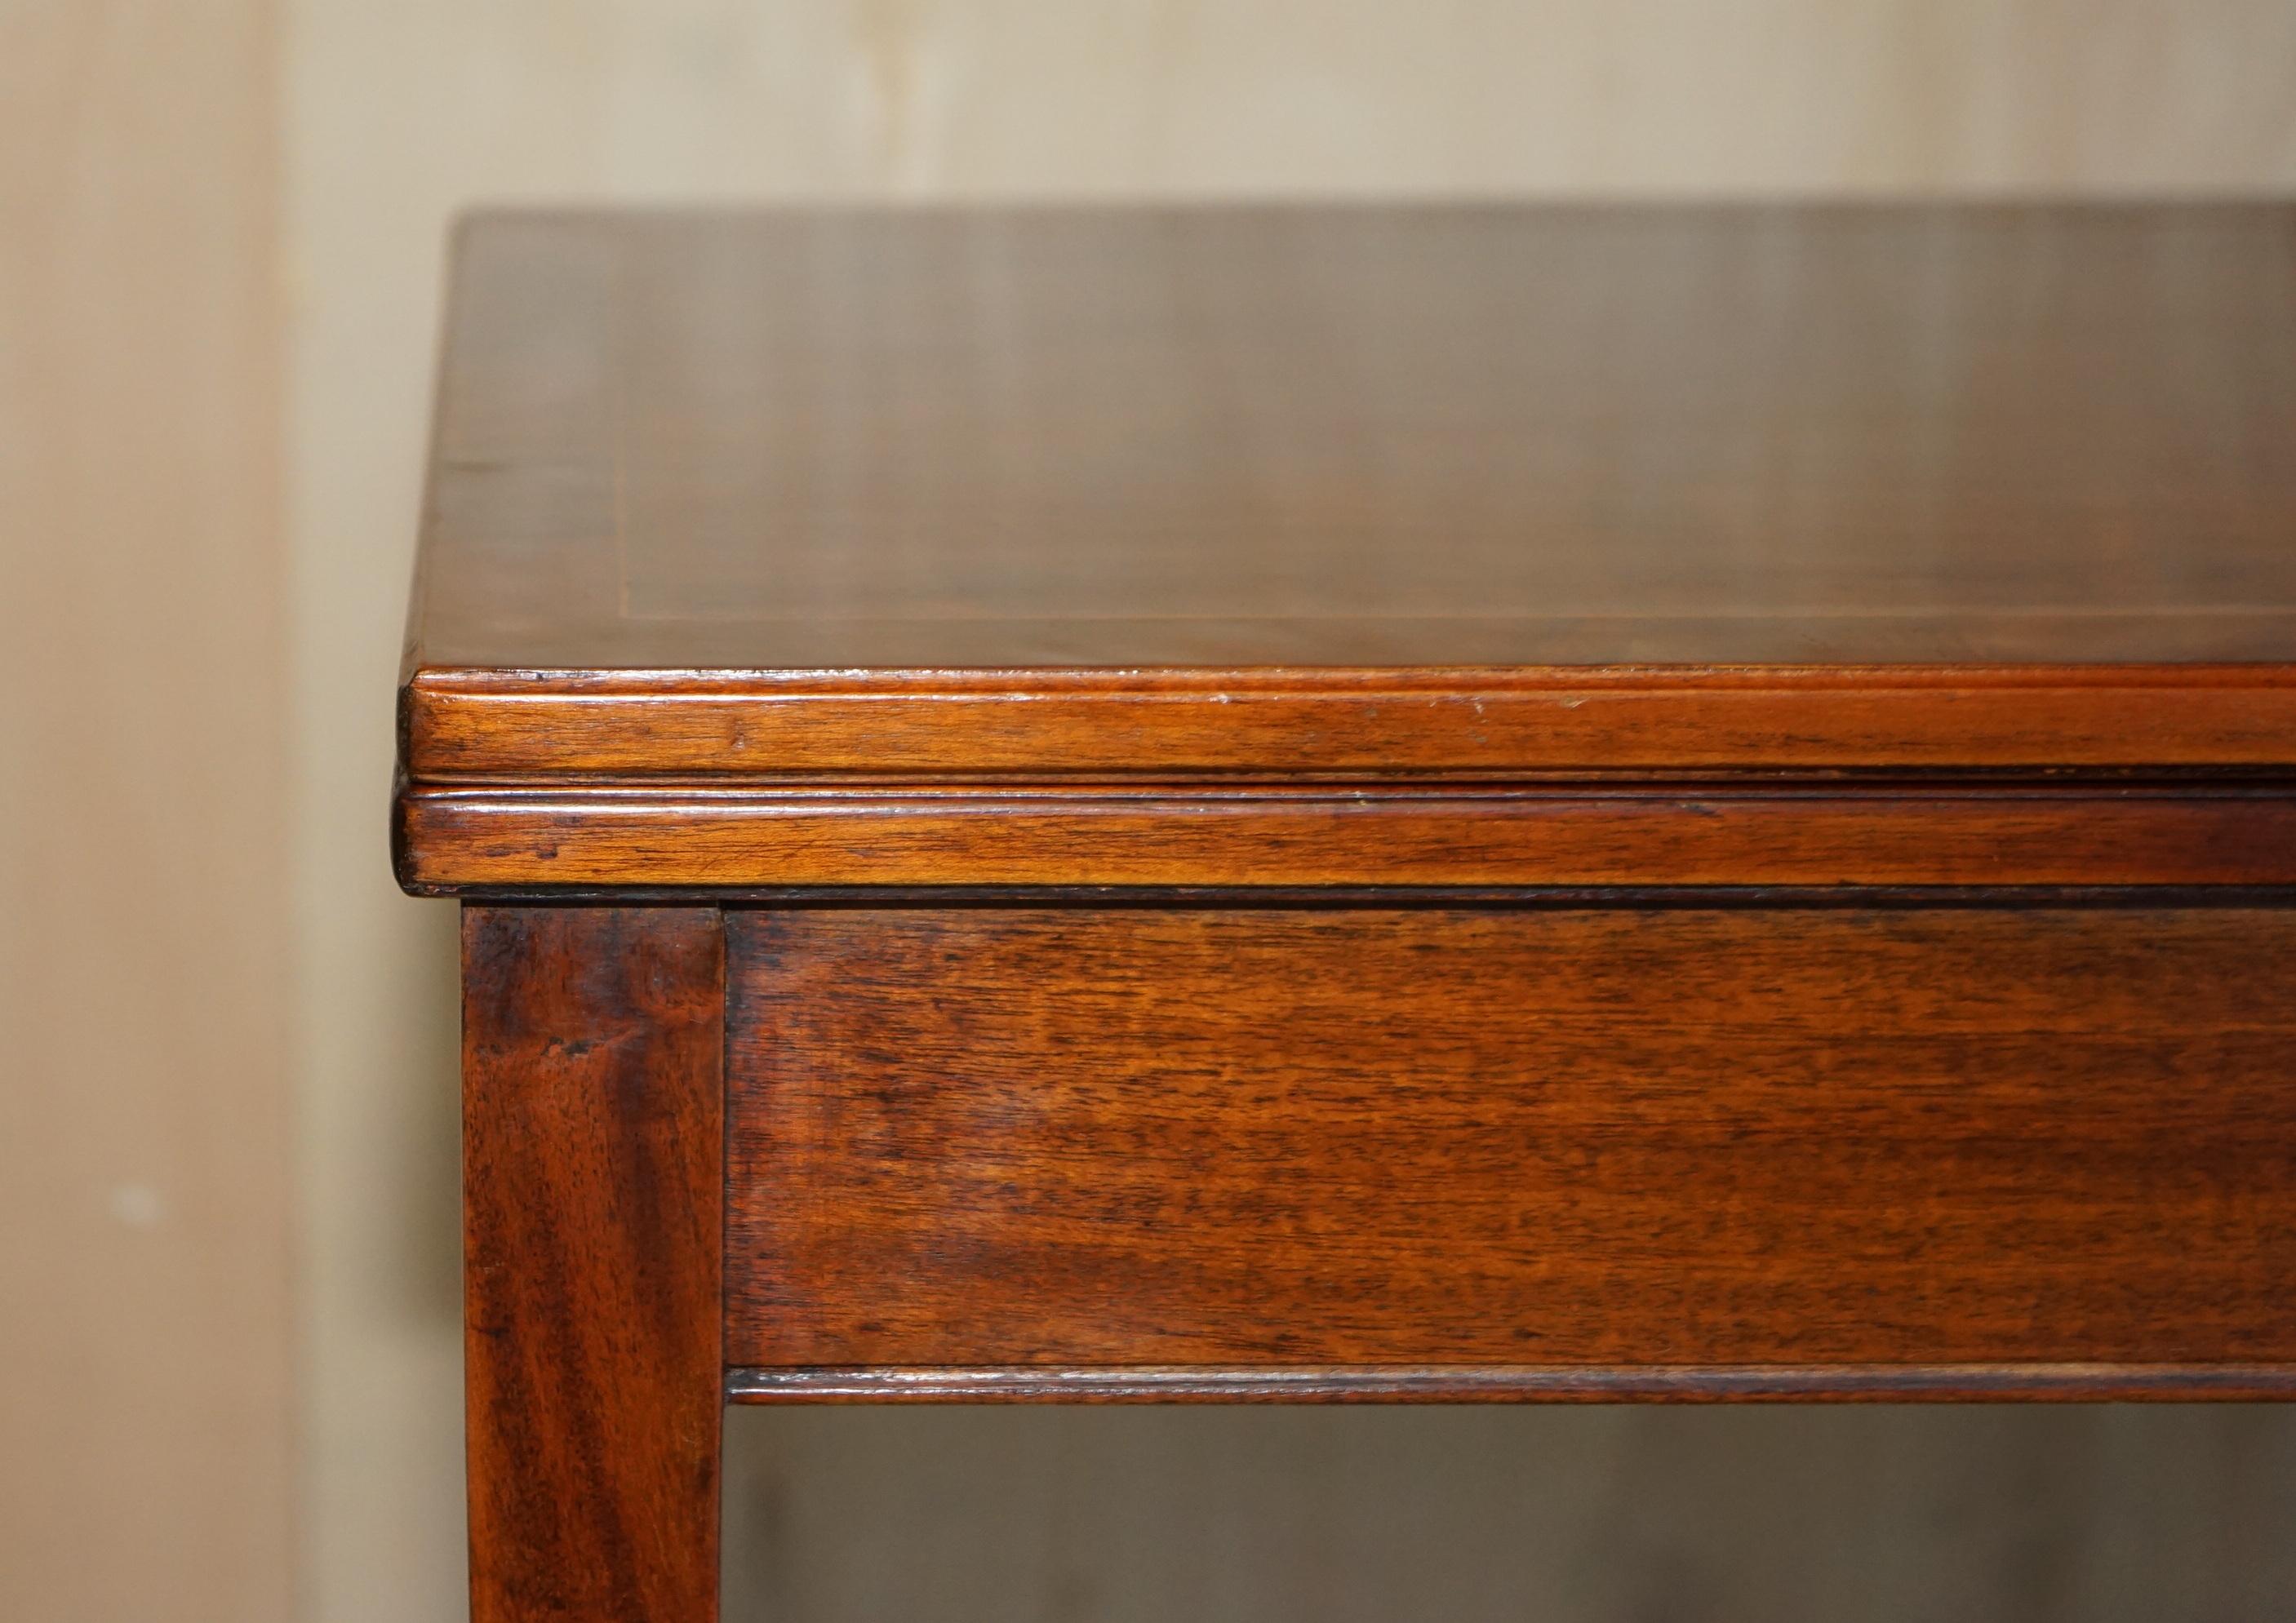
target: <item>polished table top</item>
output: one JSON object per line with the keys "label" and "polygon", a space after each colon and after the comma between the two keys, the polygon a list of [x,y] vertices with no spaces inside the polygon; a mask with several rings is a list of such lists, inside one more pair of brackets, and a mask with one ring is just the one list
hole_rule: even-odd
{"label": "polished table top", "polygon": [[[2296,750],[2296,209],[2228,205],[1634,208],[1456,206],[490,214],[465,224],[458,248],[404,701],[401,876],[421,888],[843,880],[833,840],[757,842],[815,806],[696,798],[874,783],[945,791],[1115,783],[1376,786],[1929,775],[2021,782],[2283,774]],[[2039,865],[2060,880],[2281,882],[2278,831],[2152,827],[2155,850],[2241,851],[2237,860]],[[1401,865],[1396,882],[1726,878],[1728,854],[1674,865]],[[867,873],[1123,883],[1152,870],[1103,862],[877,863]],[[1875,882],[1957,881],[1983,865],[1860,861],[1823,874]],[[1261,882],[1372,875],[1322,857],[1248,872]],[[1154,867],[1161,881],[1226,882],[1244,867]],[[2046,853],[2059,833],[2028,822],[2020,838]]]}
{"label": "polished table top", "polygon": [[2296,1189],[2288,1152],[2296,968],[2296,217],[2280,206],[2159,209],[1257,209],[485,217],[461,240],[403,714],[397,857],[410,889],[463,897],[466,1356],[474,1619],[716,1618],[721,1408],[731,1402],[2285,1398],[2296,1391]]}
{"label": "polished table top", "polygon": [[1650,209],[1431,207],[490,215],[467,224],[460,247],[416,630],[422,663],[438,667],[742,668],[1562,665],[2291,660],[2296,642],[2296,209],[2276,206]]}

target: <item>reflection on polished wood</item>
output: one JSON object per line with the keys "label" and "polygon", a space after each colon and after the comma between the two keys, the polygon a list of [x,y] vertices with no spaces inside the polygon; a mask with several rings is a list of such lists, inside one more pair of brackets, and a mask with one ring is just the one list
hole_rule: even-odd
{"label": "reflection on polished wood", "polygon": [[2193,209],[1250,209],[502,216],[462,240],[403,709],[396,858],[410,889],[467,897],[464,972],[474,1616],[710,1619],[720,1401],[2226,1398],[2296,1394],[2296,214],[2228,205]]}
{"label": "reflection on polished wood", "polygon": [[768,668],[2247,660],[2296,649],[2296,212],[2282,207],[1593,209],[1425,208],[495,217],[474,222],[462,241],[419,635],[425,665]]}
{"label": "reflection on polished wood", "polygon": [[[570,822],[474,791],[869,779],[890,784],[1127,779],[1572,781],[1595,776],[2275,773],[2296,750],[2296,210],[2227,205],[2169,208],[1254,209],[495,215],[463,233],[404,707],[403,875],[417,885],[773,882],[771,854],[684,872],[660,857],[712,814],[695,802]],[[742,846],[758,807],[729,806],[721,840]]]}

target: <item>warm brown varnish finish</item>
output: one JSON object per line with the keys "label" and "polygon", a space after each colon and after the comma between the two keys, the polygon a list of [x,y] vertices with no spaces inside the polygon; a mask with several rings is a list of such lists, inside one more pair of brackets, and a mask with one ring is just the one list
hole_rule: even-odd
{"label": "warm brown varnish finish", "polygon": [[395,860],[410,889],[464,897],[471,1491],[474,1623],[693,1623],[713,1618],[721,1401],[1297,1401],[2214,1398],[2296,1396],[2296,209],[2211,207],[1017,209],[488,215],[460,233],[401,710]]}
{"label": "warm brown varnish finish", "polygon": [[1422,778],[1596,777],[1626,774],[2253,767],[2296,759],[2296,675],[2284,664],[2243,665],[1940,667],[1394,668],[893,671],[831,676],[654,672],[551,674],[417,670],[405,693],[407,760],[423,783],[444,784],[600,780],[779,783],[820,776],[871,779],[1204,775],[1251,779],[1402,774]]}
{"label": "warm brown varnish finish", "polygon": [[2296,210],[2284,205],[1664,208],[1451,205],[504,214],[477,218],[460,234],[416,624],[418,668],[512,673],[647,669],[710,674],[1310,668],[1961,666],[2283,662],[2296,650]]}
{"label": "warm brown varnish finish", "polygon": [[[1102,830],[1101,787],[1550,783],[1624,778],[2286,776],[2296,759],[2296,214],[2283,206],[1067,209],[485,216],[461,234],[403,705],[400,874],[416,889],[875,882],[882,828],[787,819],[775,796],[811,785],[1077,792],[1079,831]],[[1007,880],[995,801],[943,806],[973,820],[890,857],[905,882],[939,882],[976,857]],[[1031,828],[1032,883],[1132,882],[1141,865]],[[1382,829],[1332,881],[1468,883],[1457,862],[1366,874],[1371,850],[1456,845],[1455,832]],[[1670,882],[1683,875],[1491,858],[1478,875],[1492,882]],[[1926,883],[1921,828],[1896,826],[1871,871]],[[1315,881],[1218,853],[1191,883]],[[1242,836],[1262,851],[1305,840],[1276,816]],[[1167,822],[1120,838],[1175,849]],[[2180,882],[2140,863],[2128,882]]]}
{"label": "warm brown varnish finish", "polygon": [[466,1359],[472,1623],[613,1623],[646,1619],[704,1623],[716,1617],[721,1402],[722,937],[715,909],[470,907],[463,914]]}
{"label": "warm brown varnish finish", "polygon": [[2259,1401],[2296,1398],[2296,1365],[2019,1364],[1975,1365],[1574,1365],[1427,1364],[1409,1365],[1055,1365],[736,1366],[727,1372],[727,1399],[750,1405],[840,1403],[1225,1404],[1606,1403],[1651,1401],[1681,1404],[1908,1402],[1969,1403],[2164,1400]]}
{"label": "warm brown varnish finish", "polygon": [[2250,910],[1725,909],[1652,911],[818,910],[732,914],[728,1358],[756,1366],[1659,1366],[2207,1365],[2296,1361],[2296,913]]}
{"label": "warm brown varnish finish", "polygon": [[[2231,789],[2157,783],[2132,787],[1689,786],[1414,790],[1392,785],[1139,790],[666,791],[592,794],[429,791],[408,797],[420,888],[710,885],[732,888],[881,885],[1280,887],[2063,886],[2296,885],[2296,794],[2272,783]],[[422,877],[443,872],[457,883],[434,886]]]}

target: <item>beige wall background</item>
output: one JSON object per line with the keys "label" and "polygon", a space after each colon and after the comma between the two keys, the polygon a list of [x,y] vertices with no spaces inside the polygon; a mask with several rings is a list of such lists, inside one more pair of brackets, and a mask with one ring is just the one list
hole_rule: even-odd
{"label": "beige wall background", "polygon": [[281,313],[275,285],[278,205],[275,19],[262,4],[120,7],[0,2],[0,1618],[26,1621],[287,1618],[293,1538],[289,1291],[291,1037],[287,549],[279,520]]}
{"label": "beige wall background", "polygon": [[[445,222],[473,200],[1391,193],[2210,193],[2296,187],[2296,4],[2285,0],[5,0],[0,6],[0,515],[7,728],[0,788],[0,1618],[136,1622],[450,1619],[462,1613],[452,909],[398,897],[383,862],[391,686],[414,521]],[[1906,1616],[2239,1616],[2295,1588],[2296,1441],[2286,1421],[2244,1411],[1898,1415],[1521,1411],[1503,1414],[739,1414],[731,1574],[744,1606],[806,1618],[1264,1616],[1833,1616],[1878,1585]]]}

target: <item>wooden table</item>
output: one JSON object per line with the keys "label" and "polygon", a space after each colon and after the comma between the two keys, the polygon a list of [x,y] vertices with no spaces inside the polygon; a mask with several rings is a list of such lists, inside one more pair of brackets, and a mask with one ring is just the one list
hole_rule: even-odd
{"label": "wooden table", "polygon": [[721,1406],[726,1401],[2285,1398],[2296,1388],[2296,210],[2218,207],[1684,209],[1464,208],[491,216],[460,233],[402,716],[396,858],[410,890],[463,898],[470,1523],[478,1622],[714,1618]]}

